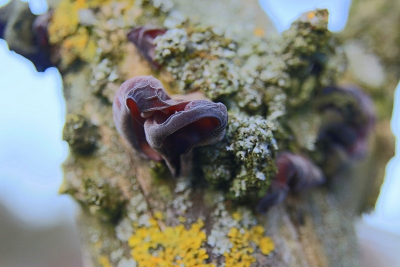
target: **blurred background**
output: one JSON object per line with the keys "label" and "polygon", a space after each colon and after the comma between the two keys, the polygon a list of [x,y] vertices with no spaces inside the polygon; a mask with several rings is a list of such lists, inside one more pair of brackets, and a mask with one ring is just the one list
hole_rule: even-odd
{"label": "blurred background", "polygon": [[[0,267],[52,267],[61,266],[78,267],[82,266],[78,235],[75,224],[74,218],[79,211],[78,205],[68,196],[57,194],[62,181],[61,163],[65,160],[68,154],[68,146],[62,139],[62,130],[65,114],[65,104],[62,95],[62,86],[61,77],[57,69],[51,67],[42,73],[38,73],[31,62],[9,50],[6,42],[0,38]],[[385,180],[375,209],[372,213],[363,215],[355,224],[360,243],[363,266],[370,267],[400,267],[400,149],[396,143],[396,156],[387,165]],[[284,0],[280,1],[260,0],[260,4],[280,32],[286,29],[302,12],[317,8],[329,8],[329,28],[338,33],[346,24],[351,0],[302,0]],[[397,138],[400,134],[400,86],[397,87],[391,127]],[[45,0],[31,0],[29,4],[33,13],[38,14],[45,12],[48,8]],[[9,1],[0,0],[0,7]]]}

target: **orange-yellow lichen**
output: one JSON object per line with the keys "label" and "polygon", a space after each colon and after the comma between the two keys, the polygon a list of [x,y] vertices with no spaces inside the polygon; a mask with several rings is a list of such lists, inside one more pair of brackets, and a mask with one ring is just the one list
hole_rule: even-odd
{"label": "orange-yellow lichen", "polygon": [[64,0],[59,3],[53,14],[51,22],[48,29],[50,43],[54,44],[60,42],[66,37],[75,33],[78,27],[79,22],[78,11],[78,7],[72,1],[68,0]]}
{"label": "orange-yellow lichen", "polygon": [[224,253],[226,266],[250,267],[251,264],[256,261],[256,260],[252,254],[254,253],[254,249],[251,245],[251,241],[259,248],[262,254],[267,255],[274,250],[274,245],[272,241],[269,237],[264,236],[265,231],[263,227],[258,225],[253,227],[249,230],[239,229],[235,228],[231,228],[228,234],[229,239],[232,245],[232,247],[229,252]]}
{"label": "orange-yellow lichen", "polygon": [[261,37],[265,35],[265,33],[263,29],[259,27],[256,27],[254,30],[254,35],[258,37]]}
{"label": "orange-yellow lichen", "polygon": [[98,262],[101,266],[106,267],[112,267],[112,266],[109,260],[106,256],[101,256],[98,258]]}
{"label": "orange-yellow lichen", "polygon": [[[92,62],[94,58],[97,48],[97,42],[96,38],[90,35],[86,26],[80,24],[79,19],[79,11],[86,9],[96,9],[111,2],[110,0],[62,0],[53,13],[48,29],[50,44],[60,46],[61,64],[65,66],[69,64],[77,58],[87,62]],[[130,0],[124,4],[121,10],[125,10],[129,7],[133,6],[134,0]]]}
{"label": "orange-yellow lichen", "polygon": [[63,55],[62,60],[62,64],[66,66],[76,59],[79,58],[85,61],[90,62],[94,58],[96,51],[96,46],[94,43],[94,41],[89,39],[89,35],[88,31],[84,28],[79,28],[75,35],[69,37],[64,40],[61,45],[60,50],[61,54]]}
{"label": "orange-yellow lichen", "polygon": [[[111,0],[62,0],[54,11],[49,27],[50,42],[54,44],[61,41],[66,37],[75,33],[79,25],[79,11],[85,9],[94,8],[98,8],[107,4],[111,2]],[[134,5],[134,0],[130,0],[121,8],[124,10]]]}
{"label": "orange-yellow lichen", "polygon": [[239,212],[235,212],[232,214],[232,218],[236,220],[236,221],[240,221],[242,218],[243,217],[241,213]]}
{"label": "orange-yellow lichen", "polygon": [[[188,266],[197,266],[210,267],[216,265],[213,263],[204,263],[209,257],[205,249],[206,235],[203,229],[204,222],[200,219],[187,230],[183,224],[187,219],[180,215],[178,219],[182,224],[174,227],[166,227],[163,231],[158,228],[157,220],[163,220],[164,216],[160,211],[154,212],[154,218],[149,219],[149,227],[138,227],[138,223],[134,223],[135,232],[128,241],[131,251],[132,258],[136,261],[139,267]],[[232,227],[226,235],[232,245],[229,251],[223,254],[225,262],[225,266],[230,267],[236,266],[243,267],[248,267],[256,260],[254,256],[255,252],[267,255],[271,253],[274,249],[274,245],[271,239],[265,235],[265,228],[259,225],[248,228],[240,228]],[[231,216],[235,220],[240,224],[245,216],[240,212],[234,212]]]}
{"label": "orange-yellow lichen", "polygon": [[183,223],[186,222],[186,218],[182,216],[179,216],[178,218],[179,222]]}
{"label": "orange-yellow lichen", "polygon": [[310,12],[307,14],[307,18],[310,19],[314,18],[316,14],[314,13],[316,12]]}
{"label": "orange-yellow lichen", "polygon": [[163,215],[161,211],[156,211],[154,214],[155,219],[160,220],[164,219],[163,218]]}
{"label": "orange-yellow lichen", "polygon": [[195,266],[210,267],[216,265],[203,263],[208,258],[208,254],[203,246],[206,240],[206,235],[202,229],[204,223],[200,220],[193,224],[189,229],[185,229],[184,225],[179,225],[175,227],[166,227],[164,231],[162,231],[158,228],[155,219],[150,219],[150,227],[139,228],[129,240],[128,243],[132,249],[131,254],[134,260],[136,260],[139,266],[147,267],[176,266]]}

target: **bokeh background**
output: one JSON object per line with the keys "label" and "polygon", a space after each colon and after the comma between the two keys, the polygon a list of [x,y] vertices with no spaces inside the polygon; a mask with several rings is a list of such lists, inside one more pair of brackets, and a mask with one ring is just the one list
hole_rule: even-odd
{"label": "bokeh background", "polygon": [[[29,61],[9,50],[6,42],[0,38],[0,267],[68,267],[83,267],[79,239],[74,220],[79,210],[78,206],[69,196],[57,194],[62,181],[61,164],[68,156],[68,146],[62,139],[62,130],[65,114],[65,104],[62,95],[62,86],[61,77],[57,69],[51,67],[42,73],[38,73]],[[400,267],[400,146],[396,143],[396,156],[387,165],[385,180],[375,209],[372,213],[363,215],[355,224],[360,243],[363,266],[370,267]],[[260,0],[260,4],[271,19],[279,32],[285,30],[302,12],[317,8],[328,8],[330,13],[329,28],[336,33],[345,27],[351,1],[347,0],[300,0]],[[395,101],[391,126],[396,137],[400,136],[400,85],[396,90]],[[44,13],[48,7],[45,0],[31,0],[29,4],[34,14]],[[9,0],[0,0],[0,6],[6,4]]]}

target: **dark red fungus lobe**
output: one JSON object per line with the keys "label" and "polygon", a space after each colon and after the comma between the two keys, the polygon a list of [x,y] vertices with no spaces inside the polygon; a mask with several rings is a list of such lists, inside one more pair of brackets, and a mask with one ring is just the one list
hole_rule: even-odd
{"label": "dark red fungus lobe", "polygon": [[174,176],[178,176],[188,170],[190,152],[194,147],[212,144],[219,141],[223,138],[227,124],[227,110],[223,104],[204,100],[186,101],[172,100],[167,94],[158,80],[151,76],[139,76],[131,79],[122,84],[116,95],[113,106],[115,124],[118,131],[141,155],[149,159],[158,160],[164,159]]}
{"label": "dark red fungus lobe", "polygon": [[281,203],[285,199],[288,192],[297,192],[326,183],[326,179],[319,167],[314,164],[311,160],[303,156],[294,154],[289,152],[281,152],[276,159],[276,163],[278,170],[278,172],[275,178],[272,182],[271,186],[266,196],[261,199],[258,205],[258,209],[261,213],[267,211],[270,206]]}
{"label": "dark red fungus lobe", "polygon": [[158,161],[162,160],[161,156],[150,147],[146,139],[146,136],[144,130],[144,125],[146,118],[142,117],[142,112],[146,111],[150,112],[154,109],[159,108],[163,109],[166,105],[164,101],[169,99],[160,82],[151,76],[140,76],[128,80],[122,84],[116,94],[113,104],[114,122],[119,133],[130,143],[133,148],[141,154],[141,156]]}
{"label": "dark red fungus lobe", "polygon": [[167,113],[158,111],[145,122],[145,127],[146,137],[151,147],[157,151],[165,160],[170,169],[173,174],[178,175],[181,173],[183,167],[181,164],[191,151],[195,147],[207,145],[215,143],[221,140],[224,136],[227,123],[227,111],[225,106],[220,103],[215,103],[205,100],[198,100],[187,103],[183,101],[183,105],[178,105],[168,109]]}
{"label": "dark red fungus lobe", "polygon": [[[360,89],[355,87],[342,88],[334,87],[328,87],[323,90],[323,96],[333,99],[332,101],[326,101],[318,108],[323,112],[334,112],[339,115],[340,119],[329,120],[322,125],[318,139],[317,144],[324,149],[326,154],[330,154],[329,150],[339,147],[343,149],[350,158],[359,158],[366,155],[368,146],[368,137],[375,125],[375,111],[373,103],[370,97]],[[342,97],[341,104],[336,103],[337,97],[331,97],[335,95]]]}
{"label": "dark red fungus lobe", "polygon": [[156,62],[155,57],[155,49],[156,45],[154,43],[154,39],[158,36],[162,35],[168,30],[151,26],[143,26],[141,27],[136,27],[131,30],[127,35],[128,40],[135,44],[135,45],[144,58],[151,64],[152,68],[158,70],[161,66]]}
{"label": "dark red fungus lobe", "polygon": [[[23,47],[18,45],[13,45],[15,42],[10,43],[10,50],[13,50],[32,62],[38,72],[44,72],[47,68],[55,66],[54,65],[50,57],[52,53],[47,30],[52,14],[51,10],[44,14],[37,16],[30,13],[29,14],[23,13],[15,20],[14,19],[8,20],[5,25],[0,22],[0,38],[4,38],[7,39],[6,29],[12,29],[11,31],[18,36],[20,36],[27,43]],[[5,27],[3,33],[2,27]]]}
{"label": "dark red fungus lobe", "polygon": [[49,49],[50,45],[49,43],[48,28],[51,19],[53,14],[53,10],[49,10],[49,11],[36,17],[32,25],[32,29],[36,36],[36,41],[37,45],[43,49]]}

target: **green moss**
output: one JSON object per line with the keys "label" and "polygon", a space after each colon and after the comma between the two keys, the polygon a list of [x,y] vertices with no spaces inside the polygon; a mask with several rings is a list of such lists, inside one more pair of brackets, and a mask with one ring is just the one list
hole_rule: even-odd
{"label": "green moss", "polygon": [[356,127],[361,127],[367,124],[369,119],[369,114],[364,111],[360,105],[356,96],[349,93],[344,93],[347,91],[333,91],[326,95],[318,98],[314,104],[318,110],[324,111],[325,109],[334,107],[336,112],[339,114],[341,114],[342,120]]}
{"label": "green moss", "polygon": [[158,180],[164,180],[165,178],[170,176],[170,172],[169,172],[168,168],[165,163],[161,162],[151,161],[150,164],[150,171],[153,178],[153,179]]}
{"label": "green moss", "polygon": [[78,199],[84,206],[88,208],[89,212],[96,215],[101,219],[105,221],[117,221],[121,214],[123,209],[125,200],[123,198],[120,191],[117,187],[112,185],[104,179],[96,179],[86,178],[83,182],[84,192],[83,197]]}
{"label": "green moss", "polygon": [[67,141],[72,150],[81,154],[88,154],[92,152],[95,148],[98,140],[100,136],[99,135],[97,126],[91,124],[84,116],[77,114],[68,114],[66,118],[66,122],[63,131],[63,140]]}

